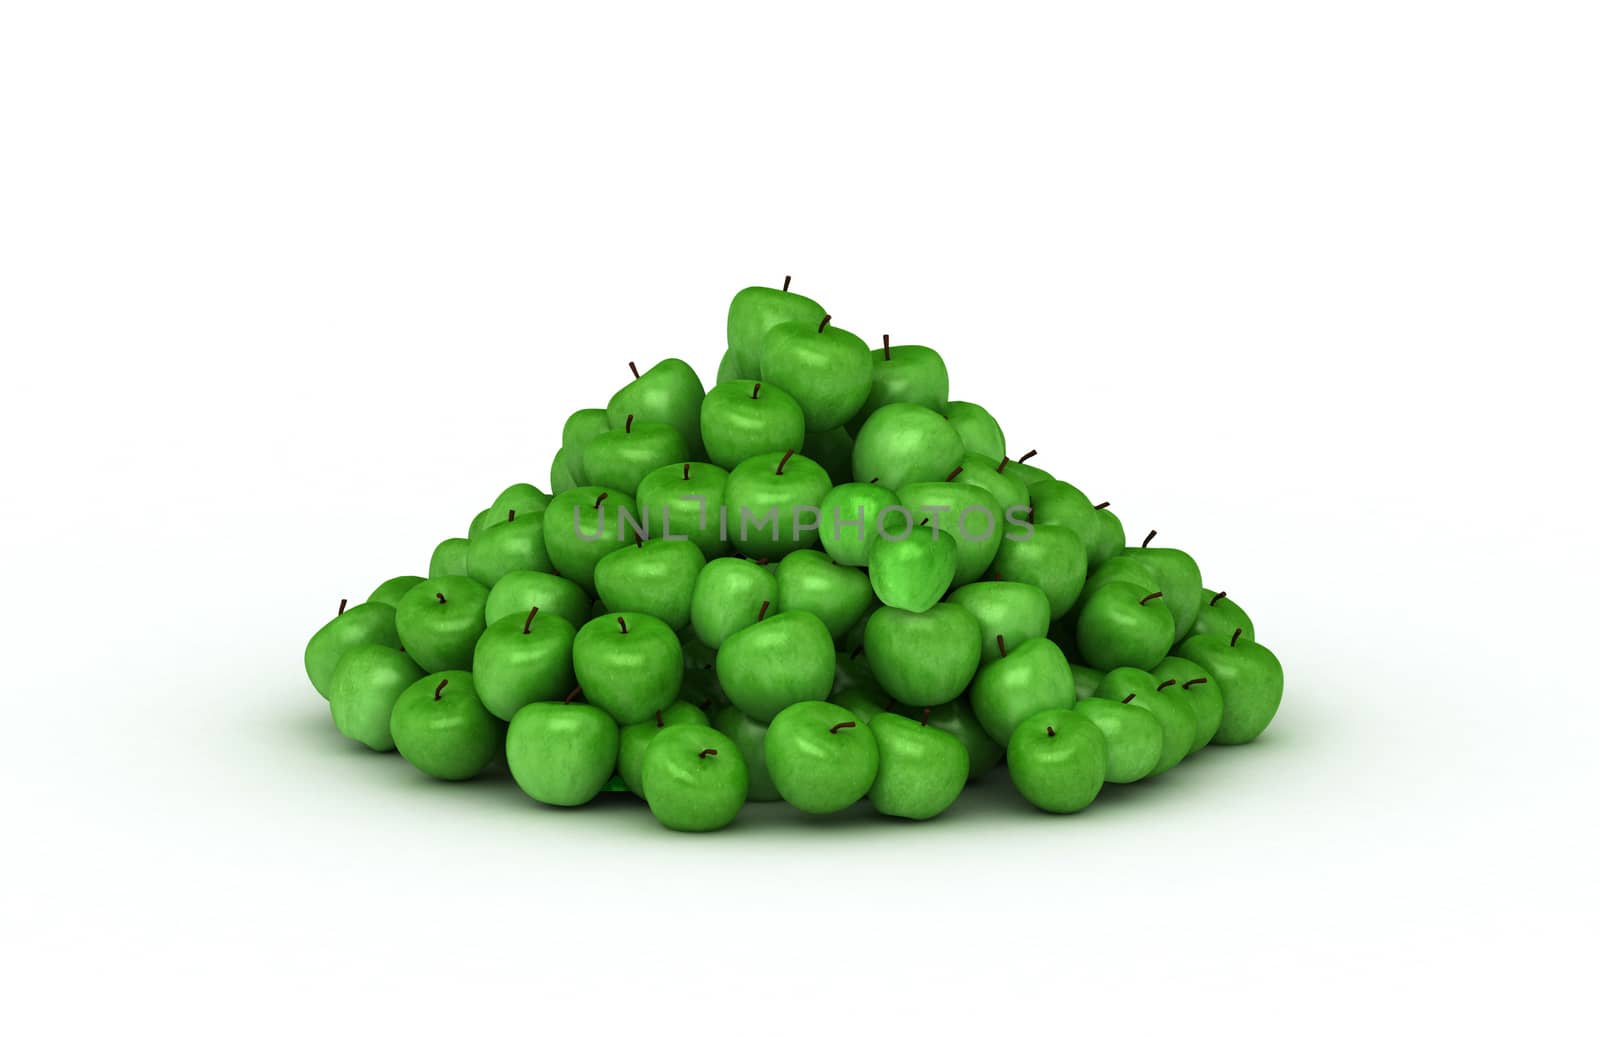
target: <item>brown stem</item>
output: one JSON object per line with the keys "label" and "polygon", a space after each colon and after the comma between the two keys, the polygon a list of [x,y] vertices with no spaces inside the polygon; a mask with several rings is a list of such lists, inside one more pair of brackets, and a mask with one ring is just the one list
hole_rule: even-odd
{"label": "brown stem", "polygon": [[629,414],[626,418],[624,430],[626,434],[631,434],[631,428],[634,421],[634,414]]}
{"label": "brown stem", "polygon": [[1036,450],[1030,450],[1023,455],[1018,459],[1018,463],[1026,463],[1028,460],[1037,455],[1038,451]]}
{"label": "brown stem", "polygon": [[664,723],[661,710],[657,709],[655,712],[656,727],[660,728],[664,728]]}
{"label": "brown stem", "polygon": [[1227,596],[1227,591],[1220,591],[1214,595],[1210,602],[1210,606],[1214,607]]}
{"label": "brown stem", "polygon": [[1164,596],[1163,592],[1158,591],[1147,595],[1137,603],[1142,606],[1146,605],[1149,601],[1160,598]]}
{"label": "brown stem", "polygon": [[1182,684],[1181,687],[1184,690],[1188,690],[1195,686],[1208,683],[1208,678],[1194,678]]}
{"label": "brown stem", "polygon": [[1001,657],[1006,657],[1007,653],[1004,636],[997,634],[996,639]]}
{"label": "brown stem", "polygon": [[698,755],[700,759],[704,759],[710,756],[714,756],[718,755],[718,751],[714,748],[707,748],[700,751]]}
{"label": "brown stem", "polygon": [[442,605],[447,603],[446,597],[444,596],[442,592],[436,592],[436,597],[439,603]]}
{"label": "brown stem", "polygon": [[1055,729],[1051,726],[1047,725],[1047,736],[1052,738],[1056,737],[1056,733]]}
{"label": "brown stem", "polygon": [[965,470],[962,466],[957,466],[946,478],[945,482],[951,482]]}
{"label": "brown stem", "polygon": [[582,688],[581,687],[576,687],[563,699],[563,704],[571,704],[578,696],[582,694]]}
{"label": "brown stem", "polygon": [[1176,679],[1168,679],[1159,684],[1156,690],[1161,691],[1171,686],[1177,685],[1178,683]]}
{"label": "brown stem", "polygon": [[635,379],[640,378],[640,373],[635,362],[630,361],[628,365]]}
{"label": "brown stem", "polygon": [[784,474],[784,468],[796,451],[791,447],[783,456],[776,468],[775,474],[781,476]]}
{"label": "brown stem", "polygon": [[617,620],[621,629],[621,633],[625,635],[629,633],[629,631],[624,617],[618,615]]}
{"label": "brown stem", "polygon": [[884,361],[887,362],[891,360],[890,345],[890,337],[886,332],[883,336],[883,353]]}
{"label": "brown stem", "polygon": [[860,657],[864,651],[864,645],[857,645],[852,651],[850,655],[850,659],[853,660]]}
{"label": "brown stem", "polygon": [[869,484],[877,484],[880,477],[876,476],[869,480]]}
{"label": "brown stem", "polygon": [[600,509],[602,503],[609,495],[609,491],[602,491],[595,500],[594,507],[596,510]]}
{"label": "brown stem", "polygon": [[996,470],[997,474],[1002,473],[1007,465],[1010,463],[1009,457],[1003,457],[997,466]]}
{"label": "brown stem", "polygon": [[856,722],[852,720],[838,723],[829,729],[829,734],[837,734],[840,730],[848,728],[853,728],[857,726]]}
{"label": "brown stem", "polygon": [[508,509],[508,522],[514,522],[516,514],[515,509]]}
{"label": "brown stem", "polygon": [[783,284],[782,291],[788,292],[791,281],[791,275],[785,275]]}
{"label": "brown stem", "polygon": [[931,714],[931,708],[925,707],[922,714],[921,721],[922,726],[927,726],[929,718]]}
{"label": "brown stem", "polygon": [[1121,700],[1123,704],[1129,704],[1135,699],[1136,695],[1131,693]]}
{"label": "brown stem", "polygon": [[1099,504],[1095,505],[1095,510],[1101,510],[1105,509],[1109,507],[1109,501],[1106,501]]}
{"label": "brown stem", "polygon": [[763,601],[758,612],[757,622],[763,621],[771,603],[770,601]]}
{"label": "brown stem", "polygon": [[442,697],[442,692],[443,690],[449,682],[447,678],[441,680],[436,687],[433,695],[434,701],[439,701]]}
{"label": "brown stem", "polygon": [[339,605],[337,615],[343,615],[348,604],[348,599],[342,598]]}
{"label": "brown stem", "polygon": [[1242,628],[1236,628],[1230,640],[1230,647],[1236,647],[1239,639],[1242,634]]}
{"label": "brown stem", "polygon": [[539,610],[540,606],[534,605],[527,615],[523,629],[523,633],[526,635],[531,633],[531,625]]}
{"label": "brown stem", "polygon": [[1147,548],[1152,539],[1157,535],[1157,530],[1152,529],[1144,539],[1141,545],[1142,548]]}
{"label": "brown stem", "polygon": [[687,482],[690,478],[690,470],[691,466],[690,463],[686,462],[683,467],[683,480]]}
{"label": "brown stem", "polygon": [[831,321],[831,315],[825,314],[820,323],[819,322],[818,333],[820,334],[825,330]]}
{"label": "brown stem", "polygon": [[759,398],[759,393],[762,387],[762,383],[758,381],[754,385],[751,395],[752,400]]}

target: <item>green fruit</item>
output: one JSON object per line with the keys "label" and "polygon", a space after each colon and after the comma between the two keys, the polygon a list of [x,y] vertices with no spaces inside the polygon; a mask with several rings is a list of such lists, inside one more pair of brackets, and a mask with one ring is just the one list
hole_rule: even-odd
{"label": "green fruit", "polygon": [[1256,640],[1254,626],[1246,612],[1223,592],[1214,592],[1203,589],[1201,601],[1194,623],[1190,631],[1191,636],[1206,634],[1232,638],[1233,630],[1242,630],[1241,638],[1250,642]]}
{"label": "green fruit", "polygon": [[1033,584],[1043,590],[1050,602],[1052,619],[1062,617],[1077,600],[1084,586],[1087,574],[1087,556],[1081,540],[1070,529],[1050,526],[1034,526],[1031,531],[1008,531],[999,548],[992,570],[993,578]]}
{"label": "green fruit", "polygon": [[843,425],[859,411],[870,393],[872,382],[872,363],[869,350],[859,337],[837,327],[825,316],[817,322],[791,321],[772,326],[766,335],[761,348],[759,380],[784,389],[798,402],[805,416],[807,431],[823,431]]}
{"label": "green fruit", "polygon": [[749,785],[747,800],[754,802],[773,802],[781,799],[766,767],[765,744],[767,725],[757,722],[730,705],[718,710],[713,721],[714,726],[734,742],[747,766]]}
{"label": "green fruit", "polygon": [[754,558],[776,558],[816,543],[820,506],[832,485],[825,471],[816,463],[800,455],[766,453],[747,459],[730,472],[725,492],[729,536],[737,550]]}
{"label": "green fruit", "polygon": [[852,464],[854,479],[859,482],[874,481],[896,492],[909,483],[943,481],[959,466],[965,453],[959,434],[941,414],[927,407],[911,403],[890,403],[873,412],[865,421],[854,441]]}
{"label": "green fruit", "polygon": [[962,439],[966,453],[982,455],[992,458],[1005,457],[1005,437],[998,423],[985,408],[970,402],[952,401],[945,406],[944,415]]}
{"label": "green fruit", "polygon": [[467,540],[470,542],[481,534],[484,529],[489,525],[495,514],[488,507],[478,513],[469,525]]}
{"label": "green fruit", "polygon": [[1080,701],[1093,697],[1104,677],[1104,672],[1074,663],[1072,667],[1077,697]]}
{"label": "green fruit", "polygon": [[1174,627],[1171,614],[1161,600],[1161,592],[1114,580],[1099,588],[1086,601],[1078,619],[1076,640],[1084,660],[1096,669],[1109,671],[1122,667],[1148,669],[1156,665],[1172,648]]}
{"label": "green fruit", "polygon": [[828,702],[810,701],[790,705],[772,720],[765,739],[766,761],[775,787],[786,802],[809,814],[827,814],[845,809],[868,794],[879,767],[879,749],[870,728],[859,723],[851,712]]}
{"label": "green fruit", "polygon": [[952,536],[929,525],[922,525],[908,529],[902,537],[882,536],[874,540],[869,548],[868,573],[873,591],[886,606],[920,614],[932,608],[948,591],[955,577],[957,562],[957,544]]}
{"label": "green fruit", "polygon": [[488,592],[483,585],[467,577],[446,576],[423,581],[408,591],[395,611],[395,626],[401,643],[417,664],[426,672],[468,669],[471,665],[474,646],[485,629],[485,610]]}
{"label": "green fruit", "polygon": [[709,726],[699,724],[667,728],[651,741],[645,753],[642,775],[647,803],[654,817],[670,830],[696,832],[719,830],[732,822],[747,799],[750,771],[734,741]]}
{"label": "green fruit", "polygon": [[972,708],[969,696],[963,695],[952,701],[936,707],[901,707],[901,714],[950,734],[963,744],[969,759],[969,782],[997,766],[1005,754],[1004,746],[996,742],[987,735]]}
{"label": "green fruit", "polygon": [[1107,744],[1106,782],[1121,784],[1136,782],[1151,774],[1162,758],[1163,731],[1160,723],[1152,712],[1138,706],[1108,699],[1088,698],[1078,703],[1075,712],[1093,723],[1101,732]]}
{"label": "green fruit", "polygon": [[[827,316],[822,306],[809,298],[786,290],[789,278],[785,278],[785,288],[749,287],[736,294],[729,307],[727,326],[728,357],[732,361],[726,365],[734,378],[760,378],[764,346],[769,332],[778,325],[792,322],[815,328]],[[719,368],[719,384],[724,380]]]}
{"label": "green fruit", "polygon": [[701,414],[701,430],[707,456],[717,465],[730,470],[743,461],[759,454],[802,450],[806,434],[804,415],[795,399],[782,389],[751,380],[739,380],[717,386],[707,394]]}
{"label": "green fruit", "polygon": [[1098,795],[1106,776],[1107,744],[1098,727],[1072,710],[1050,710],[1035,715],[1017,727],[1007,745],[1007,762],[1014,785],[1028,802],[1045,811],[1064,814],[1078,811],[1088,806]]}
{"label": "green fruit", "polygon": [[395,701],[390,722],[392,739],[401,756],[425,774],[442,780],[463,781],[481,773],[498,756],[504,741],[505,725],[484,708],[475,691],[471,673],[453,669],[429,674],[411,684]]}
{"label": "green fruit", "polygon": [[729,636],[754,623],[779,600],[778,585],[774,568],[739,558],[720,558],[708,562],[697,576],[691,598],[691,625],[696,637],[712,650],[720,649]]}
{"label": "green fruit", "polygon": [[385,752],[395,748],[390,726],[394,703],[409,686],[424,676],[422,671],[403,651],[380,644],[361,644],[350,649],[341,656],[332,677],[329,699],[333,720],[340,733],[376,751]]}
{"label": "green fruit", "polygon": [[630,496],[636,494],[640,482],[651,472],[665,466],[691,461],[690,447],[676,427],[662,423],[636,420],[630,414],[622,425],[599,435],[590,442],[585,453],[585,469],[595,484],[615,488]]}
{"label": "green fruit", "polygon": [[1120,537],[1118,543],[1102,542],[1102,535],[1106,530],[1095,507],[1083,493],[1068,483],[1058,480],[1051,480],[1031,485],[1029,489],[1034,525],[1039,526],[1060,526],[1073,530],[1085,548],[1088,568],[1095,568],[1123,548]]}
{"label": "green fruit", "polygon": [[833,688],[835,657],[833,641],[822,621],[808,612],[787,612],[770,616],[729,636],[719,649],[716,662],[717,679],[730,702],[755,720],[768,723],[782,710],[796,702],[825,700]]}
{"label": "green fruit", "polygon": [[[1156,581],[1174,621],[1174,641],[1180,641],[1187,636],[1193,626],[1201,606],[1203,590],[1199,567],[1191,556],[1179,549],[1144,547],[1126,548],[1124,554],[1145,566]],[[1146,545],[1156,532],[1152,531],[1145,541]]]}
{"label": "green fruit", "polygon": [[885,334],[882,349],[871,353],[872,385],[867,398],[855,418],[856,425],[884,406],[894,403],[911,403],[942,412],[948,402],[949,381],[945,363],[935,350],[921,345],[889,345],[889,337]]}
{"label": "green fruit", "polygon": [[428,572],[430,578],[438,578],[444,576],[468,576],[467,555],[469,541],[465,538],[448,538],[437,545],[430,559]]}
{"label": "green fruit", "polygon": [[1030,502],[1029,488],[1018,475],[1005,473],[998,468],[999,462],[989,456],[968,452],[962,459],[959,470],[952,481],[980,487],[993,495],[1001,508],[1001,526],[1014,525],[1025,519]]}
{"label": "green fruit", "polygon": [[656,617],[675,631],[687,627],[690,621],[691,598],[698,574],[705,565],[704,555],[694,543],[687,540],[647,540],[604,557],[596,565],[594,577],[599,597],[610,612],[636,611]]}
{"label": "green fruit", "polygon": [[725,556],[731,549],[721,530],[721,518],[728,473],[717,465],[701,462],[661,467],[645,477],[638,486],[637,504],[649,536],[665,539],[686,538],[697,546],[707,559]]}
{"label": "green fruit", "polygon": [[958,605],[943,602],[920,614],[885,606],[871,613],[865,632],[865,653],[875,677],[892,698],[909,706],[937,706],[955,699],[969,684],[977,670],[981,656],[981,630],[976,619]]}
{"label": "green fruit", "polygon": [[834,486],[824,497],[820,505],[819,528],[819,546],[834,560],[843,565],[863,567],[868,564],[870,546],[877,537],[881,521],[884,530],[892,534],[898,533],[909,527],[908,515],[900,507],[900,501],[894,492],[876,484],[845,482]]}
{"label": "green fruit", "polygon": [[[659,362],[619,390],[608,403],[606,414],[611,430],[624,428],[632,414],[637,432],[638,423],[648,422],[668,425],[678,433],[688,450],[682,460],[702,456],[701,429],[701,410],[706,393],[698,376],[690,365],[681,359],[667,358]],[[591,478],[602,483],[606,481],[594,476],[590,467]]]}
{"label": "green fruit", "polygon": [[593,574],[598,561],[607,554],[633,544],[644,534],[644,523],[632,496],[599,486],[581,486],[559,494],[551,503],[543,519],[547,553],[557,573],[575,583],[592,597],[594,593]]}
{"label": "green fruit", "polygon": [[1095,549],[1092,555],[1092,566],[1098,567],[1106,560],[1121,553],[1127,547],[1124,528],[1118,516],[1109,509],[1108,502],[1096,505],[1096,519],[1098,527],[1096,531]]}
{"label": "green fruit", "polygon": [[731,351],[725,351],[717,369],[716,384],[720,385],[739,379],[741,375],[736,358]]}
{"label": "green fruit", "polygon": [[831,483],[849,482],[852,476],[853,437],[844,427],[827,430],[808,432],[799,453],[817,462],[828,473]]}
{"label": "green fruit", "polygon": [[346,610],[342,601],[339,614],[318,630],[309,640],[304,655],[305,670],[314,688],[326,699],[330,695],[334,671],[341,657],[350,649],[365,644],[377,644],[397,649],[402,647],[396,628],[396,608],[377,602],[364,603]]}
{"label": "green fruit", "polygon": [[512,510],[507,520],[484,528],[477,537],[469,541],[467,556],[468,576],[490,589],[507,573],[515,571],[532,571],[549,572],[553,567],[545,543],[543,513],[522,514]]}
{"label": "green fruit", "polygon": [[558,449],[552,461],[550,473],[551,494],[559,494],[576,487],[579,483],[568,466],[564,449]]}
{"label": "green fruit", "polygon": [[424,579],[423,577],[406,575],[392,578],[383,582],[372,593],[366,601],[386,604],[392,607],[397,606],[404,593]]}
{"label": "green fruit", "polygon": [[578,806],[590,802],[609,781],[615,771],[619,741],[618,726],[606,712],[594,706],[570,701],[558,702],[535,702],[522,707],[513,718],[505,736],[506,762],[514,780],[523,792],[538,802],[556,806]]}
{"label": "green fruit", "polygon": [[655,617],[637,612],[623,612],[596,617],[579,630],[572,645],[575,674],[588,700],[621,724],[639,723],[671,704],[678,696],[683,680],[682,646],[672,628]]}
{"label": "green fruit", "polygon": [[1194,748],[1197,731],[1197,721],[1193,708],[1185,698],[1162,689],[1155,677],[1144,671],[1128,667],[1109,670],[1096,693],[1097,698],[1130,704],[1149,711],[1160,724],[1162,731],[1162,750],[1156,765],[1150,772],[1151,776],[1159,775],[1180,763]]}
{"label": "green fruit", "polygon": [[593,603],[581,587],[567,579],[549,572],[520,571],[507,573],[490,589],[485,606],[485,621],[490,625],[509,616],[525,617],[531,608],[537,606],[543,614],[559,615],[576,629],[591,618]]}
{"label": "green fruit", "polygon": [[611,429],[606,410],[595,408],[576,411],[567,420],[563,428],[561,450],[568,470],[576,483],[581,486],[595,481],[588,474],[584,464],[587,447],[592,440]]}
{"label": "green fruit", "polygon": [[880,814],[924,821],[941,814],[958,798],[968,779],[969,761],[966,749],[956,737],[935,727],[892,713],[881,713],[868,725],[880,752],[878,771],[868,793],[869,800]]}
{"label": "green fruit", "polygon": [[1197,729],[1190,755],[1211,743],[1220,727],[1224,709],[1223,697],[1219,686],[1205,669],[1190,660],[1176,656],[1169,656],[1156,665],[1150,672],[1158,682],[1158,688],[1175,697],[1186,700],[1194,711]]}
{"label": "green fruit", "polygon": [[629,790],[644,799],[643,767],[646,751],[659,732],[673,726],[690,725],[705,725],[709,722],[704,712],[693,704],[679,700],[644,721],[622,727],[620,731],[617,758],[617,772]]}
{"label": "green fruit", "polygon": [[802,550],[786,555],[776,568],[779,601],[783,611],[806,611],[821,619],[836,643],[843,640],[853,626],[863,618],[873,601],[873,591],[867,575],[854,567],[840,565],[820,551]]}
{"label": "green fruit", "polygon": [[1226,745],[1241,744],[1253,740],[1269,725],[1281,704],[1284,682],[1283,668],[1273,653],[1258,643],[1244,639],[1240,629],[1233,636],[1225,637],[1210,634],[1191,636],[1180,645],[1177,654],[1200,665],[1216,683],[1223,699],[1223,714],[1213,742]]}
{"label": "green fruit", "polygon": [[1050,604],[1044,592],[1032,584],[1004,581],[985,581],[958,588],[950,594],[949,601],[962,607],[977,620],[981,631],[982,660],[987,662],[1000,656],[998,636],[1014,645],[1045,636],[1050,626]]}
{"label": "green fruit", "polygon": [[500,719],[509,721],[523,705],[536,701],[558,700],[570,693],[576,682],[572,658],[575,635],[574,626],[561,615],[539,611],[536,607],[522,617],[508,616],[490,625],[478,640],[473,654],[472,669],[476,690],[486,709]]}
{"label": "green fruit", "polygon": [[976,674],[969,696],[974,710],[987,734],[999,744],[1006,744],[1016,727],[1031,716],[1046,710],[1071,709],[1076,702],[1075,686],[1069,664],[1059,648],[1046,638],[1036,638],[1019,644],[1000,645],[1001,657],[984,664]]}
{"label": "green fruit", "polygon": [[509,486],[498,495],[487,512],[485,519],[485,527],[507,521],[511,511],[520,515],[542,514],[547,508],[552,496],[528,483],[517,483]]}
{"label": "green fruit", "polygon": [[947,481],[909,484],[899,490],[900,500],[917,522],[929,517],[931,526],[952,536],[956,550],[956,568],[952,586],[960,587],[979,579],[990,569],[1003,541],[1005,519],[998,502],[992,493],[977,485]]}

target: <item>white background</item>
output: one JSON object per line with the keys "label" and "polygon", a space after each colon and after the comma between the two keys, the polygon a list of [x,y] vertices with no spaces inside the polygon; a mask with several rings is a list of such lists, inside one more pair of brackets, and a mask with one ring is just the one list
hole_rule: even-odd
{"label": "white background", "polygon": [[[4,845],[0,855],[0,1012],[27,1032],[152,1027],[173,1033],[363,1025],[444,1034],[590,1028],[710,1033],[934,1029],[1079,1032],[1557,1029],[1588,1005],[1596,921],[1593,392],[1600,226],[1595,24],[1581,3],[967,5],[371,4],[14,4],[0,19],[0,350],[3,354]],[[731,293],[790,274],[848,329],[942,349],[956,394],[994,409],[1014,446],[1119,510],[1134,539],[1153,526],[1249,609],[1290,675],[1280,719],[1256,746],[1213,752],[1067,819],[1032,812],[998,775],[930,825],[757,809],[711,838],[675,836],[620,799],[577,813],[538,808],[507,782],[444,786],[340,740],[300,667],[303,643],[344,598],[411,571],[510,481],[544,482],[566,413],[603,402],[637,363],[677,354],[713,378]]]}

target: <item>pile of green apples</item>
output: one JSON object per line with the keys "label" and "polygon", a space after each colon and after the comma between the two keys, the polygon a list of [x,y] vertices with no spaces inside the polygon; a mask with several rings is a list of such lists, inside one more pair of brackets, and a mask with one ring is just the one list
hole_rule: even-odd
{"label": "pile of green apples", "polygon": [[306,671],[341,733],[377,752],[394,750],[427,776],[468,780],[499,764],[538,803],[575,808],[608,791],[638,796],[668,829],[703,832],[728,826],[747,801],[783,801],[812,815],[839,812],[865,798],[882,815],[925,820],[945,812],[969,783],[1004,765],[1018,794],[1045,812],[1071,814],[1093,803],[1104,783],[1135,783],[1166,772],[1210,744],[1245,744],[1266,729],[1282,700],[1283,670],[1234,599],[1206,588],[1194,558],[1172,547],[1128,545],[1118,516],[1043,468],[1010,458],[1000,423],[977,403],[950,401],[947,368],[936,350],[916,345],[869,346],[785,283],[739,291],[728,309],[727,350],[709,393],[688,363],[670,358],[633,377],[601,408],[579,410],[566,421],[546,492],[525,482],[510,486],[432,554],[427,576],[395,576],[319,629],[305,648]]}

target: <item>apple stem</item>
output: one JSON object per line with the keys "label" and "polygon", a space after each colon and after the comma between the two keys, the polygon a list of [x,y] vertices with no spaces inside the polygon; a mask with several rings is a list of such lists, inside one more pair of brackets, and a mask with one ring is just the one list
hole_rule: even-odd
{"label": "apple stem", "polygon": [[441,592],[436,592],[436,597],[438,601],[441,605],[448,604],[445,595]]}
{"label": "apple stem", "polygon": [[829,734],[837,734],[840,730],[848,728],[853,728],[857,726],[856,722],[852,720],[838,723],[829,729]]}
{"label": "apple stem", "polygon": [[825,315],[819,324],[818,333],[821,334],[827,327],[831,321],[831,314],[825,314]]}
{"label": "apple stem", "polygon": [[858,645],[851,651],[850,658],[853,660],[861,656],[864,651],[864,645]]}
{"label": "apple stem", "polygon": [[795,449],[790,448],[783,456],[776,469],[775,474],[781,476],[784,474],[784,469],[787,463],[795,453]]}
{"label": "apple stem", "polygon": [[1121,700],[1123,704],[1129,704],[1136,698],[1136,694],[1131,693]]}
{"label": "apple stem", "polygon": [[449,682],[447,678],[441,680],[436,687],[433,695],[434,701],[439,701],[442,697],[442,692],[443,690]]}
{"label": "apple stem", "polygon": [[1095,510],[1101,510],[1105,509],[1109,507],[1109,501],[1106,501],[1099,504],[1095,505]]}
{"label": "apple stem", "polygon": [[1161,691],[1171,686],[1177,685],[1179,683],[1174,679],[1168,679],[1159,684],[1156,690]]}
{"label": "apple stem", "polygon": [[997,634],[996,639],[1001,657],[1006,657],[1007,653],[1004,636]]}
{"label": "apple stem", "polygon": [[609,491],[601,492],[596,499],[593,507],[598,510],[603,502],[609,495]]}
{"label": "apple stem", "polygon": [[621,633],[625,635],[629,633],[629,631],[624,617],[618,615],[617,620],[621,629]]}
{"label": "apple stem", "polygon": [[890,345],[890,336],[886,332],[883,336],[883,353],[884,361],[887,362],[891,360]]}
{"label": "apple stem", "polygon": [[770,606],[771,602],[769,601],[763,601],[760,607],[758,614],[757,622],[761,622],[764,618]]}
{"label": "apple stem", "polygon": [[791,276],[786,274],[783,284],[782,291],[788,292],[791,281]]}
{"label": "apple stem", "polygon": [[1230,640],[1230,647],[1236,647],[1239,639],[1242,634],[1242,628],[1236,628]]}
{"label": "apple stem", "polygon": [[1160,598],[1164,596],[1163,592],[1158,591],[1147,595],[1137,603],[1142,606],[1146,605],[1149,601]]}
{"label": "apple stem", "polygon": [[1034,449],[1028,451],[1019,458],[1017,463],[1026,463],[1028,460],[1037,455],[1038,451]]}
{"label": "apple stem", "polygon": [[1151,541],[1157,534],[1157,530],[1152,529],[1143,540],[1141,547],[1146,548],[1148,547]]}
{"label": "apple stem", "polygon": [[1003,473],[1004,469],[1010,462],[1009,457],[1003,457],[997,466],[996,470],[997,474]]}
{"label": "apple stem", "polygon": [[576,687],[563,699],[563,704],[572,704],[575,699],[582,693],[582,688],[581,687]]}
{"label": "apple stem", "polygon": [[963,466],[957,466],[946,478],[945,482],[951,482],[964,471]]}
{"label": "apple stem", "polygon": [[639,372],[635,362],[630,361],[628,365],[635,379],[640,378],[640,372]]}
{"label": "apple stem", "polygon": [[1210,602],[1210,606],[1214,607],[1227,596],[1227,591],[1222,591],[1217,593],[1216,593]]}
{"label": "apple stem", "polygon": [[710,756],[714,756],[718,755],[718,751],[714,748],[707,748],[700,751],[699,756],[700,759],[704,759]]}
{"label": "apple stem", "polygon": [[921,725],[925,727],[931,714],[931,708],[925,707],[922,713],[921,721]]}
{"label": "apple stem", "polygon": [[683,480],[687,482],[690,478],[690,472],[691,464],[686,462],[683,467]]}
{"label": "apple stem", "polygon": [[762,383],[758,381],[754,385],[751,395],[752,400],[759,398],[759,393],[762,387]]}
{"label": "apple stem", "polygon": [[1182,690],[1188,690],[1194,686],[1208,683],[1208,679],[1203,677],[1189,680],[1181,685]]}
{"label": "apple stem", "polygon": [[1052,738],[1056,737],[1056,732],[1053,726],[1047,725],[1047,736]]}
{"label": "apple stem", "polygon": [[343,615],[348,604],[348,599],[342,598],[339,605],[337,615]]}
{"label": "apple stem", "polygon": [[539,606],[534,605],[531,609],[526,618],[522,633],[526,635],[531,633],[531,625],[539,610]]}
{"label": "apple stem", "polygon": [[764,556],[753,560],[755,565],[764,566],[768,564],[770,560],[768,557]]}
{"label": "apple stem", "polygon": [[660,728],[664,728],[664,723],[661,710],[657,709],[655,712],[656,727]]}
{"label": "apple stem", "polygon": [[508,509],[508,522],[514,522],[516,514],[515,509]]}
{"label": "apple stem", "polygon": [[625,423],[625,428],[624,430],[626,434],[631,434],[631,429],[634,419],[634,414],[628,414]]}
{"label": "apple stem", "polygon": [[869,479],[869,484],[877,484],[880,477],[874,477],[870,480]]}

